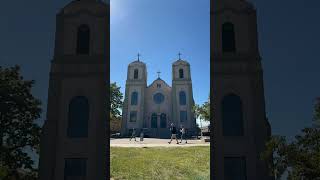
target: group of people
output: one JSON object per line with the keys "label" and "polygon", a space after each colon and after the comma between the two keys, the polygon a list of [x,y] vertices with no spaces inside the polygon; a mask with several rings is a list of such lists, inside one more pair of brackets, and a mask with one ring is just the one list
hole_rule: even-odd
{"label": "group of people", "polygon": [[[177,136],[177,130],[174,124],[172,122],[170,128],[171,137],[170,141],[167,143],[171,144],[172,140],[175,139],[176,139],[177,144],[179,144],[179,142]],[[187,144],[186,131],[186,130],[183,125],[181,125],[180,130],[180,139],[181,139],[180,143],[182,143],[183,138]],[[130,136],[130,141],[134,138],[135,142],[136,140],[136,130],[134,127],[132,130],[131,138]],[[144,134],[142,129],[141,128],[140,135],[140,141],[143,141]]]}
{"label": "group of people", "polygon": [[[177,136],[177,130],[174,124],[172,122],[171,124],[170,130],[171,134],[171,138],[169,142],[167,143],[171,144],[172,140],[175,139],[176,139],[177,144],[179,144]],[[183,138],[187,144],[186,131],[186,130],[183,125],[181,125],[180,130],[180,139],[181,139],[180,143],[182,143]]]}
{"label": "group of people", "polygon": [[[132,134],[130,140],[130,141],[134,138],[136,142],[136,131],[134,127],[132,130]],[[144,134],[142,128],[140,131],[140,141],[143,141]]]}

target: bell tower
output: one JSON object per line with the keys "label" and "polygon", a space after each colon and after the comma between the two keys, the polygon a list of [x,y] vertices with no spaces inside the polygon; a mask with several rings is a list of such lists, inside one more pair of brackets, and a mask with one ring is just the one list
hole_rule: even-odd
{"label": "bell tower", "polygon": [[109,42],[110,30],[109,26],[110,12],[110,4],[99,1],[91,0],[74,0],[62,9],[56,16],[56,35],[54,55],[51,65],[48,95],[47,118],[43,127],[43,131],[41,139],[40,168],[39,175],[41,180],[46,180],[79,179],[83,180],[100,179],[106,179],[107,139],[106,140],[107,119],[108,91],[107,84],[110,76],[106,73],[109,68],[110,49]]}
{"label": "bell tower", "polygon": [[144,116],[145,109],[145,99],[147,83],[147,71],[146,64],[140,61],[140,54],[138,54],[138,59],[129,64],[127,73],[127,77],[125,91],[125,96],[122,115],[122,127],[121,134],[125,135],[128,134],[131,129],[134,128],[138,130],[137,133],[142,128],[146,127],[146,120]]}
{"label": "bell tower", "polygon": [[190,64],[186,61],[182,60],[180,57],[181,54],[179,52],[179,59],[172,64],[172,118],[173,122],[178,128],[182,125],[188,130],[189,134],[194,134],[195,132],[196,123],[192,109],[194,104],[191,75]]}
{"label": "bell tower", "polygon": [[270,135],[270,126],[266,118],[262,68],[261,59],[258,48],[257,22],[256,11],[252,5],[244,0],[211,0],[211,68],[212,77],[211,82],[213,86],[212,94],[213,102],[213,153],[214,151],[213,162],[214,176],[216,180],[230,179],[257,180],[255,179],[267,180],[272,179],[268,174],[266,163],[259,159],[261,153],[264,149],[266,140]]}

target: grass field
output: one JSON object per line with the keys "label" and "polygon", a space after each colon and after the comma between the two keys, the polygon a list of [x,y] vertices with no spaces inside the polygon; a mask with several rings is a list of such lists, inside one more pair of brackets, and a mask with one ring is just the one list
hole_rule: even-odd
{"label": "grass field", "polygon": [[196,180],[203,180],[210,179],[210,147],[188,147],[172,148],[168,147],[154,148],[129,148],[111,147],[110,159],[111,161],[110,167],[111,178],[115,180],[123,180],[127,179],[134,180],[150,179],[161,180],[181,179],[185,180],[189,179]]}

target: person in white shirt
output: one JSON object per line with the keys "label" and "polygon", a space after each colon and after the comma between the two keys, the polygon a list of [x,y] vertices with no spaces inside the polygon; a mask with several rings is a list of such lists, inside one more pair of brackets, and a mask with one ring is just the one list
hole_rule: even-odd
{"label": "person in white shirt", "polygon": [[184,126],[181,125],[180,131],[181,135],[181,142],[179,143],[182,143],[182,141],[184,138],[187,144],[186,133],[186,128],[185,130]]}

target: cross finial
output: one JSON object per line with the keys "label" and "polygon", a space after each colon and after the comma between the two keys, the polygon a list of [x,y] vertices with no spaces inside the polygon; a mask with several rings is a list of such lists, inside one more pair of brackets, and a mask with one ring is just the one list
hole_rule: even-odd
{"label": "cross finial", "polygon": [[139,52],[137,56],[138,56],[138,61],[140,61],[140,58],[141,54]]}
{"label": "cross finial", "polygon": [[157,74],[158,72],[158,78],[160,78],[160,73],[162,72],[158,71]]}
{"label": "cross finial", "polygon": [[179,60],[181,60],[181,55],[182,55],[179,51],[178,56],[179,54]]}

